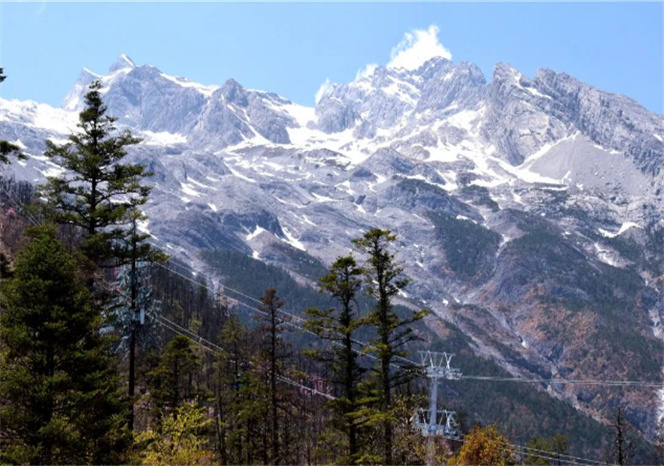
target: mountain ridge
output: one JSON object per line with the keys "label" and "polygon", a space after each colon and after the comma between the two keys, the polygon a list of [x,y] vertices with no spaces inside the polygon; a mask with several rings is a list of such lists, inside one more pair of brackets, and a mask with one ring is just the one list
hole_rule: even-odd
{"label": "mountain ridge", "polygon": [[[315,107],[301,106],[273,93],[246,89],[232,79],[219,86],[206,86],[164,74],[151,64],[138,66],[122,54],[103,76],[84,69],[59,110],[37,103],[0,100],[0,138],[21,144],[29,158],[10,167],[17,178],[37,183],[59,171],[43,154],[45,138],[61,143],[74,128],[87,85],[97,78],[102,80],[104,101],[120,127],[133,129],[145,141],[130,152],[128,159],[146,165],[155,174],[153,196],[145,209],[151,220],[140,226],[169,252],[204,271],[198,250],[229,249],[281,265],[298,277],[297,262],[305,254],[326,265],[352,248],[350,240],[375,225],[397,232],[396,252],[413,284],[402,296],[403,304],[432,307],[437,317],[457,324],[473,340],[477,353],[495,360],[513,374],[527,376],[619,378],[626,376],[661,380],[663,277],[660,239],[664,239],[661,168],[664,155],[664,119],[629,98],[597,90],[565,74],[541,68],[531,80],[507,64],[497,64],[489,83],[476,65],[436,58],[413,71],[379,66],[348,84],[333,84],[323,91]],[[631,418],[651,438],[663,403],[654,393],[618,395],[607,389],[550,386],[548,392],[603,420],[617,403],[631,402]],[[629,344],[628,354],[621,353],[617,335]]]}

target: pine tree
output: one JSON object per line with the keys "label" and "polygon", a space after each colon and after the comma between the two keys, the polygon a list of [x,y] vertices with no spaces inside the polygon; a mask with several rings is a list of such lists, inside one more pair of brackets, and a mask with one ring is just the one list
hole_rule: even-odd
{"label": "pine tree", "polygon": [[527,447],[531,449],[531,452],[526,455],[525,460],[525,464],[536,466],[548,466],[550,463],[549,459],[541,455],[541,452],[544,452],[548,450],[549,446],[548,442],[544,439],[539,437],[532,437],[528,442]]}
{"label": "pine tree", "polygon": [[394,414],[394,390],[410,381],[415,373],[415,368],[410,364],[403,365],[397,357],[406,355],[405,345],[417,338],[412,329],[412,324],[425,316],[429,311],[422,310],[402,318],[396,313],[393,306],[393,299],[410,281],[401,277],[402,268],[398,266],[388,248],[390,244],[396,240],[396,236],[389,230],[373,228],[362,237],[353,240],[353,245],[369,257],[363,268],[365,272],[365,286],[369,296],[376,300],[376,304],[367,317],[367,323],[376,329],[376,337],[372,339],[370,348],[376,355],[378,360],[373,387],[373,397],[377,410],[372,414],[373,420],[382,425],[382,456],[381,460],[383,464],[392,464],[393,456],[393,431],[396,420]]}
{"label": "pine tree", "polygon": [[334,375],[334,383],[340,387],[340,396],[335,400],[331,400],[328,404],[336,414],[335,426],[347,436],[347,455],[342,455],[337,459],[340,464],[353,464],[358,456],[358,418],[356,414],[358,407],[358,386],[365,371],[358,363],[359,352],[354,348],[354,335],[363,322],[358,315],[356,297],[361,287],[362,269],[358,267],[354,258],[350,256],[338,258],[332,265],[328,274],[320,278],[321,290],[327,292],[339,303],[339,307],[322,310],[313,307],[304,312],[311,318],[306,322],[305,327],[334,345],[330,348],[308,352],[317,360],[328,364]]}
{"label": "pine tree", "polygon": [[90,292],[82,283],[76,259],[56,238],[54,226],[45,226],[28,230],[31,241],[18,257],[14,276],[2,284],[2,313],[0,317],[0,336],[3,346],[0,373],[0,392],[5,400],[0,406],[0,422],[8,442],[0,447],[0,462],[43,464],[98,464],[120,462],[129,441],[128,431],[123,427],[127,406],[121,395],[122,390],[110,344],[100,332],[102,321],[100,313],[93,306]]}
{"label": "pine tree", "polygon": [[200,359],[194,351],[192,341],[186,336],[178,335],[173,338],[162,352],[159,365],[147,374],[149,388],[152,402],[161,414],[173,414],[177,413],[176,409],[186,402],[195,401],[200,392],[193,382],[195,376],[199,368]]}
{"label": "pine tree", "polygon": [[259,319],[260,323],[259,331],[264,335],[261,345],[261,360],[266,378],[266,388],[268,396],[269,410],[268,416],[269,420],[269,450],[270,454],[269,463],[278,464],[283,460],[282,456],[280,434],[281,419],[285,401],[277,386],[279,381],[285,374],[285,362],[290,357],[288,346],[283,337],[287,320],[284,315],[280,313],[280,308],[284,306],[285,302],[279,298],[276,289],[272,288],[266,291],[259,306],[262,315]]}
{"label": "pine tree", "polygon": [[565,462],[560,456],[568,454],[568,441],[567,436],[558,434],[548,438],[544,438],[534,437],[530,439],[527,446],[534,450],[525,457],[525,463],[535,465],[547,465],[551,464],[555,466],[560,466]]}
{"label": "pine tree", "polygon": [[[0,140],[0,163],[8,164],[10,161],[9,156],[15,156],[20,159],[24,159],[27,157],[20,152],[20,148],[16,145],[4,140]],[[3,71],[3,68],[0,68],[0,83],[4,82],[6,78]]]}
{"label": "pine tree", "polygon": [[133,136],[129,130],[114,136],[116,118],[107,115],[107,108],[102,101],[100,81],[94,81],[85,97],[86,106],[79,116],[79,132],[70,135],[68,143],[60,146],[48,140],[45,155],[65,170],[61,175],[49,178],[46,184],[40,187],[41,194],[45,197],[49,206],[54,209],[53,218],[57,223],[74,225],[82,229],[85,240],[83,248],[85,254],[95,265],[100,265],[113,256],[123,260],[123,252],[115,243],[126,235],[125,227],[130,225],[135,211],[146,202],[152,187],[142,185],[143,178],[151,176],[140,164],[120,163],[127,153],[126,147],[139,143],[140,139]]}
{"label": "pine tree", "polygon": [[226,322],[220,334],[220,343],[224,350],[219,353],[215,365],[214,389],[215,395],[215,424],[217,436],[217,448],[222,464],[238,464],[250,462],[253,436],[250,435],[248,425],[253,421],[260,420],[261,416],[252,409],[257,391],[256,374],[250,370],[251,350],[250,337],[247,330],[236,316],[230,316]]}

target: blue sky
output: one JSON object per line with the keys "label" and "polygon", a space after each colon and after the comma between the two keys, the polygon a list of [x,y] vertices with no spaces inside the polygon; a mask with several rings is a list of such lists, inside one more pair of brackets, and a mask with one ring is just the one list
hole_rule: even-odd
{"label": "blue sky", "polygon": [[232,77],[246,87],[276,92],[296,102],[312,106],[316,92],[325,80],[351,82],[358,71],[371,63],[388,64],[392,49],[404,39],[404,34],[436,25],[441,47],[450,52],[454,61],[474,61],[490,80],[494,63],[507,62],[531,78],[539,67],[565,72],[604,90],[626,94],[653,111],[663,113],[663,36],[664,6],[661,2],[645,3],[293,3],[12,3],[0,0],[0,63],[8,77],[1,89],[3,98],[30,99],[58,106],[84,66],[103,73],[119,54],[126,53],[139,65],[149,63],[172,75],[183,76],[204,84],[220,84]]}

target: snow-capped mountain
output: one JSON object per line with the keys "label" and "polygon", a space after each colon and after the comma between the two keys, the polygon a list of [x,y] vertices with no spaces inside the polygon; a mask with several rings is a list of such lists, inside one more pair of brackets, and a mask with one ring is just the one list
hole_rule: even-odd
{"label": "snow-capped mountain", "polygon": [[[145,209],[151,220],[143,226],[167,251],[203,269],[197,250],[229,248],[284,267],[297,276],[297,262],[305,254],[326,264],[351,249],[350,241],[374,225],[398,232],[397,256],[414,283],[401,295],[405,304],[430,307],[438,316],[458,325],[472,340],[478,353],[495,359],[516,375],[551,377],[661,380],[664,305],[664,218],[663,211],[664,119],[627,97],[600,91],[563,73],[540,69],[531,80],[507,64],[497,64],[489,82],[474,64],[434,57],[415,69],[376,66],[347,84],[332,84],[323,89],[314,108],[302,106],[276,94],[246,89],[232,79],[217,87],[167,75],[152,65],[139,66],[122,54],[103,75],[84,69],[59,109],[32,102],[0,100],[0,138],[18,143],[30,157],[9,168],[19,178],[38,183],[59,171],[42,154],[46,138],[61,143],[75,127],[88,84],[100,79],[109,113],[144,139],[129,156],[154,171],[152,199]],[[604,389],[556,385],[547,390],[599,418],[618,402],[621,393]],[[629,395],[632,418],[649,435],[653,435],[659,400],[652,389]],[[298,276],[312,285],[316,277]]]}

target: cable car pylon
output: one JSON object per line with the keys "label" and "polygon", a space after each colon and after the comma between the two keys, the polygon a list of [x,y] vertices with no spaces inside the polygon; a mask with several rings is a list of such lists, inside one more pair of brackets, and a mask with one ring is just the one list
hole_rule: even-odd
{"label": "cable car pylon", "polygon": [[453,354],[442,352],[420,351],[421,363],[431,384],[428,410],[420,409],[414,415],[414,426],[423,436],[427,437],[427,466],[435,465],[435,436],[459,440],[460,436],[454,416],[456,412],[447,410],[438,410],[437,406],[438,390],[438,383],[440,379],[453,380],[460,380],[462,375],[459,369],[455,369],[450,366]]}

